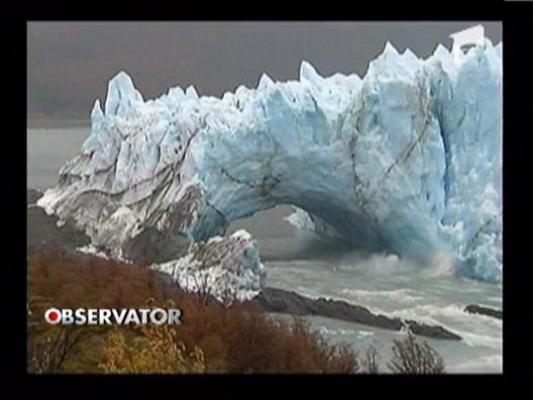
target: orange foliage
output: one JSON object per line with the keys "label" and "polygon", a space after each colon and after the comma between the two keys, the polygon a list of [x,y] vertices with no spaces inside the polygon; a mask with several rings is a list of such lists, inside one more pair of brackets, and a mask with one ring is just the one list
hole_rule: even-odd
{"label": "orange foliage", "polygon": [[[38,311],[32,313],[30,324],[43,326],[43,308],[34,307],[35,299],[46,299],[45,303],[58,307],[110,308],[143,307],[150,298],[150,304],[164,306],[170,299],[182,312],[182,324],[177,326],[160,326],[146,327],[140,330],[131,327],[101,328],[72,347],[59,372],[178,372],[282,373],[305,372],[344,373],[358,372],[357,356],[346,346],[331,346],[318,334],[312,331],[304,320],[296,319],[291,323],[283,323],[266,315],[250,303],[234,304],[228,307],[213,301],[207,302],[195,295],[182,292],[159,273],[140,266],[88,256],[70,255],[55,251],[34,255],[29,261],[29,305]],[[37,329],[29,330],[30,341],[38,341],[43,333]],[[125,358],[126,353],[138,355],[137,359]],[[83,331],[90,327],[80,327]]]}
{"label": "orange foliage", "polygon": [[166,281],[156,272],[144,267],[87,255],[71,254],[55,250],[36,254],[30,258],[29,271],[28,293],[32,296],[38,296],[52,300],[55,307],[74,308],[78,307],[93,308],[99,308],[112,307],[116,308],[139,307],[145,304],[150,297],[157,302],[163,302],[169,299],[176,301],[181,297],[180,293],[170,281]]}
{"label": "orange foliage", "polygon": [[107,335],[103,353],[103,361],[98,365],[102,370],[109,373],[201,373],[205,371],[203,352],[197,347],[192,352],[188,352],[184,344],[177,339],[176,330],[169,326],[144,326],[139,329],[139,335],[129,338],[124,329],[114,329]]}

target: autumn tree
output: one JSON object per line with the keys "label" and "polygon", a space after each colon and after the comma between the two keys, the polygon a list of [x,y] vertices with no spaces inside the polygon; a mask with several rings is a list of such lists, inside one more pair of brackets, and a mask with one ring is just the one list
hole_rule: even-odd
{"label": "autumn tree", "polygon": [[66,363],[75,355],[76,348],[86,340],[97,332],[102,330],[100,327],[96,327],[69,325],[50,325],[44,322],[44,312],[52,305],[45,299],[37,296],[31,298],[28,307],[27,345],[28,363],[28,371],[34,373],[53,373],[62,372]]}
{"label": "autumn tree", "polygon": [[[29,266],[28,297],[28,361],[29,369],[36,372],[93,373],[97,372],[120,373],[180,373],[184,372],[233,373],[355,373],[359,368],[356,354],[349,345],[332,345],[319,333],[311,329],[308,321],[301,319],[283,322],[265,313],[253,302],[241,302],[236,300],[233,292],[223,293],[225,301],[214,301],[206,280],[199,281],[200,295],[180,290],[172,280],[158,272],[137,265],[85,255],[53,251],[39,253],[31,257]],[[182,311],[182,324],[174,326],[146,326],[136,330],[131,327],[63,326],[52,326],[43,321],[44,312],[48,307],[67,308],[146,308],[147,299],[151,299],[148,306],[165,307],[169,301]]]}
{"label": "autumn tree", "polygon": [[103,354],[103,360],[99,367],[102,371],[109,373],[200,373],[205,372],[205,366],[204,355],[200,348],[196,347],[193,351],[188,352],[184,343],[178,340],[176,330],[168,325],[161,326],[142,326],[136,336],[129,336],[126,329],[116,329],[109,333],[107,339]]}

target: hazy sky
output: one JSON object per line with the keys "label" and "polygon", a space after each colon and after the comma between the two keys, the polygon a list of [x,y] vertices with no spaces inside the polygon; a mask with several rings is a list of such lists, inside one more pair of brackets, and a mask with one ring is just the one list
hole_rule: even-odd
{"label": "hazy sky", "polygon": [[[369,61],[382,51],[386,41],[391,41],[400,52],[408,47],[420,56],[428,56],[439,42],[450,45],[449,34],[480,22],[228,22],[34,22],[28,24],[28,114],[33,115],[42,114],[53,117],[88,118],[93,102],[97,97],[104,101],[108,80],[122,69],[129,73],[146,100],[166,92],[169,87],[194,85],[199,93],[220,96],[224,91],[233,90],[240,84],[255,88],[261,75],[264,71],[275,80],[296,79],[301,59],[310,61],[321,74],[329,75],[336,72],[364,74]],[[501,40],[501,22],[482,22],[487,36],[495,43]]]}

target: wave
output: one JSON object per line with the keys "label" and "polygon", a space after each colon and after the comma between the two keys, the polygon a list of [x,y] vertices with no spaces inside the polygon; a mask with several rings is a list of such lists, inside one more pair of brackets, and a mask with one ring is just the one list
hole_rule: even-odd
{"label": "wave", "polygon": [[352,335],[356,333],[360,336],[362,332],[364,332],[363,337],[365,334],[370,335],[371,335],[375,334],[373,332],[365,331],[358,331],[350,329],[338,328],[332,328],[324,326],[321,326],[317,328],[317,330],[320,334],[330,336],[341,336]]}
{"label": "wave", "polygon": [[503,369],[503,359],[502,355],[490,355],[465,361],[448,367],[449,372],[463,373],[494,372],[501,372]]}
{"label": "wave", "polygon": [[479,346],[498,350],[502,350],[502,331],[503,325],[502,321],[485,315],[471,314],[464,312],[464,305],[453,304],[447,306],[425,305],[421,305],[389,313],[389,316],[395,316],[408,319],[413,319],[431,324],[438,324],[460,335],[468,346],[475,347]]}
{"label": "wave", "polygon": [[348,296],[350,301],[356,300],[361,302],[366,306],[369,302],[373,304],[381,300],[393,301],[402,304],[413,304],[418,303],[424,299],[424,297],[419,295],[415,295],[417,292],[411,289],[381,290],[368,290],[347,288],[342,290],[341,293]]}

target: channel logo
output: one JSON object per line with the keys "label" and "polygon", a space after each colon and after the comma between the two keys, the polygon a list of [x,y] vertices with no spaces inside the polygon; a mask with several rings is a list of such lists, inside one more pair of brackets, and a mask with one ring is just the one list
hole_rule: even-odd
{"label": "channel logo", "polygon": [[181,325],[181,310],[172,308],[166,309],[162,308],[144,309],[97,309],[87,308],[67,309],[49,308],[44,314],[44,318],[46,322],[52,325],[143,325],[150,324],[159,325],[168,324]]}

